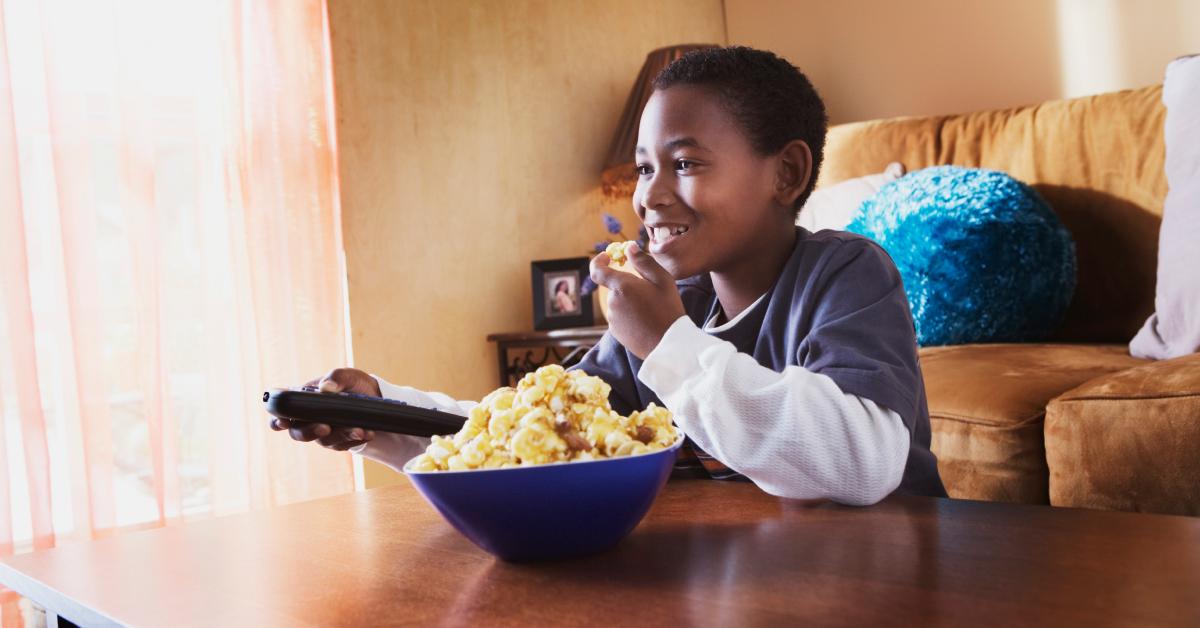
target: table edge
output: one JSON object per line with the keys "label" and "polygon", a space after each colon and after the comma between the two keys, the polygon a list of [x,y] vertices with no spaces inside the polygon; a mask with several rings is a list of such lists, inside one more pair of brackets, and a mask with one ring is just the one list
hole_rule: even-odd
{"label": "table edge", "polygon": [[[90,607],[86,606],[39,580],[25,574],[0,559],[0,584],[9,588],[45,608],[49,619],[50,613],[68,620],[79,626],[124,626],[120,622]],[[51,626],[51,622],[47,620],[47,626]]]}

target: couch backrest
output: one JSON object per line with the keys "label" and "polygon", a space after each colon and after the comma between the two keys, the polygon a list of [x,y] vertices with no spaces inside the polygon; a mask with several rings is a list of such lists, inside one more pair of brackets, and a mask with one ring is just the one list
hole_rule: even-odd
{"label": "couch backrest", "polygon": [[1161,85],[1013,109],[948,116],[891,119],[839,125],[831,128],[819,185],[881,172],[890,161],[901,161],[908,171],[945,164],[1001,170],[1033,186],[1047,200],[1076,240],[1079,279],[1074,298],[1054,340],[1128,343],[1153,310],[1159,227],[1167,186],[1164,171],[1163,108]]}

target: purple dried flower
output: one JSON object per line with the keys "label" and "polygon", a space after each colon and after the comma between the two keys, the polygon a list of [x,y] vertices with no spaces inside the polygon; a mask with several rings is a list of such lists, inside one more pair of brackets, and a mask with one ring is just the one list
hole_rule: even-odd
{"label": "purple dried flower", "polygon": [[598,254],[605,251],[607,247],[611,242],[607,240],[596,243],[593,248],[593,252]]}
{"label": "purple dried flower", "polygon": [[619,234],[622,229],[622,224],[617,218],[605,212],[602,216],[603,223],[607,231],[612,234]]}
{"label": "purple dried flower", "polygon": [[645,249],[649,241],[649,237],[648,232],[645,226],[640,226],[638,232],[638,241],[640,248]]}
{"label": "purple dried flower", "polygon": [[581,295],[589,295],[597,288],[597,284],[588,276],[583,280],[581,287]]}

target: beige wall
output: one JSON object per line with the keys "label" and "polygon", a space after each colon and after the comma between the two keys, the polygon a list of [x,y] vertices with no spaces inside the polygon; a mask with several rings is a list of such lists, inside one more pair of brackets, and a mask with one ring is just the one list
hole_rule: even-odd
{"label": "beige wall", "polygon": [[909,0],[905,2],[882,2],[875,0],[725,0],[729,42],[774,50],[807,72],[827,102],[833,123],[905,115],[956,113],[1013,106],[1158,83],[1166,63],[1176,56],[1200,51],[1200,1],[1187,0]]}
{"label": "beige wall", "polygon": [[[476,398],[496,387],[494,348],[484,338],[492,332],[532,329],[529,261],[585,255],[604,232],[598,217],[605,208],[632,222],[632,212],[625,203],[607,206],[598,189],[602,159],[632,83],[649,49],[677,43],[723,43],[724,25],[721,0],[492,1],[444,0],[330,0],[343,217],[349,281],[350,316],[356,365],[398,383],[446,392],[459,398]],[[379,485],[388,474],[373,466],[367,468],[367,485]]]}

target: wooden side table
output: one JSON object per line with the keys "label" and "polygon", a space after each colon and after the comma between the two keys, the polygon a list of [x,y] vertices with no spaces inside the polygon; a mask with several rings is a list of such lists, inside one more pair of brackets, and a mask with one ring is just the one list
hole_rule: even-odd
{"label": "wooden side table", "polygon": [[500,386],[515,386],[523,375],[547,364],[555,363],[570,366],[578,362],[600,339],[607,330],[607,326],[597,326],[541,331],[490,334],[486,339],[497,344],[498,371]]}

